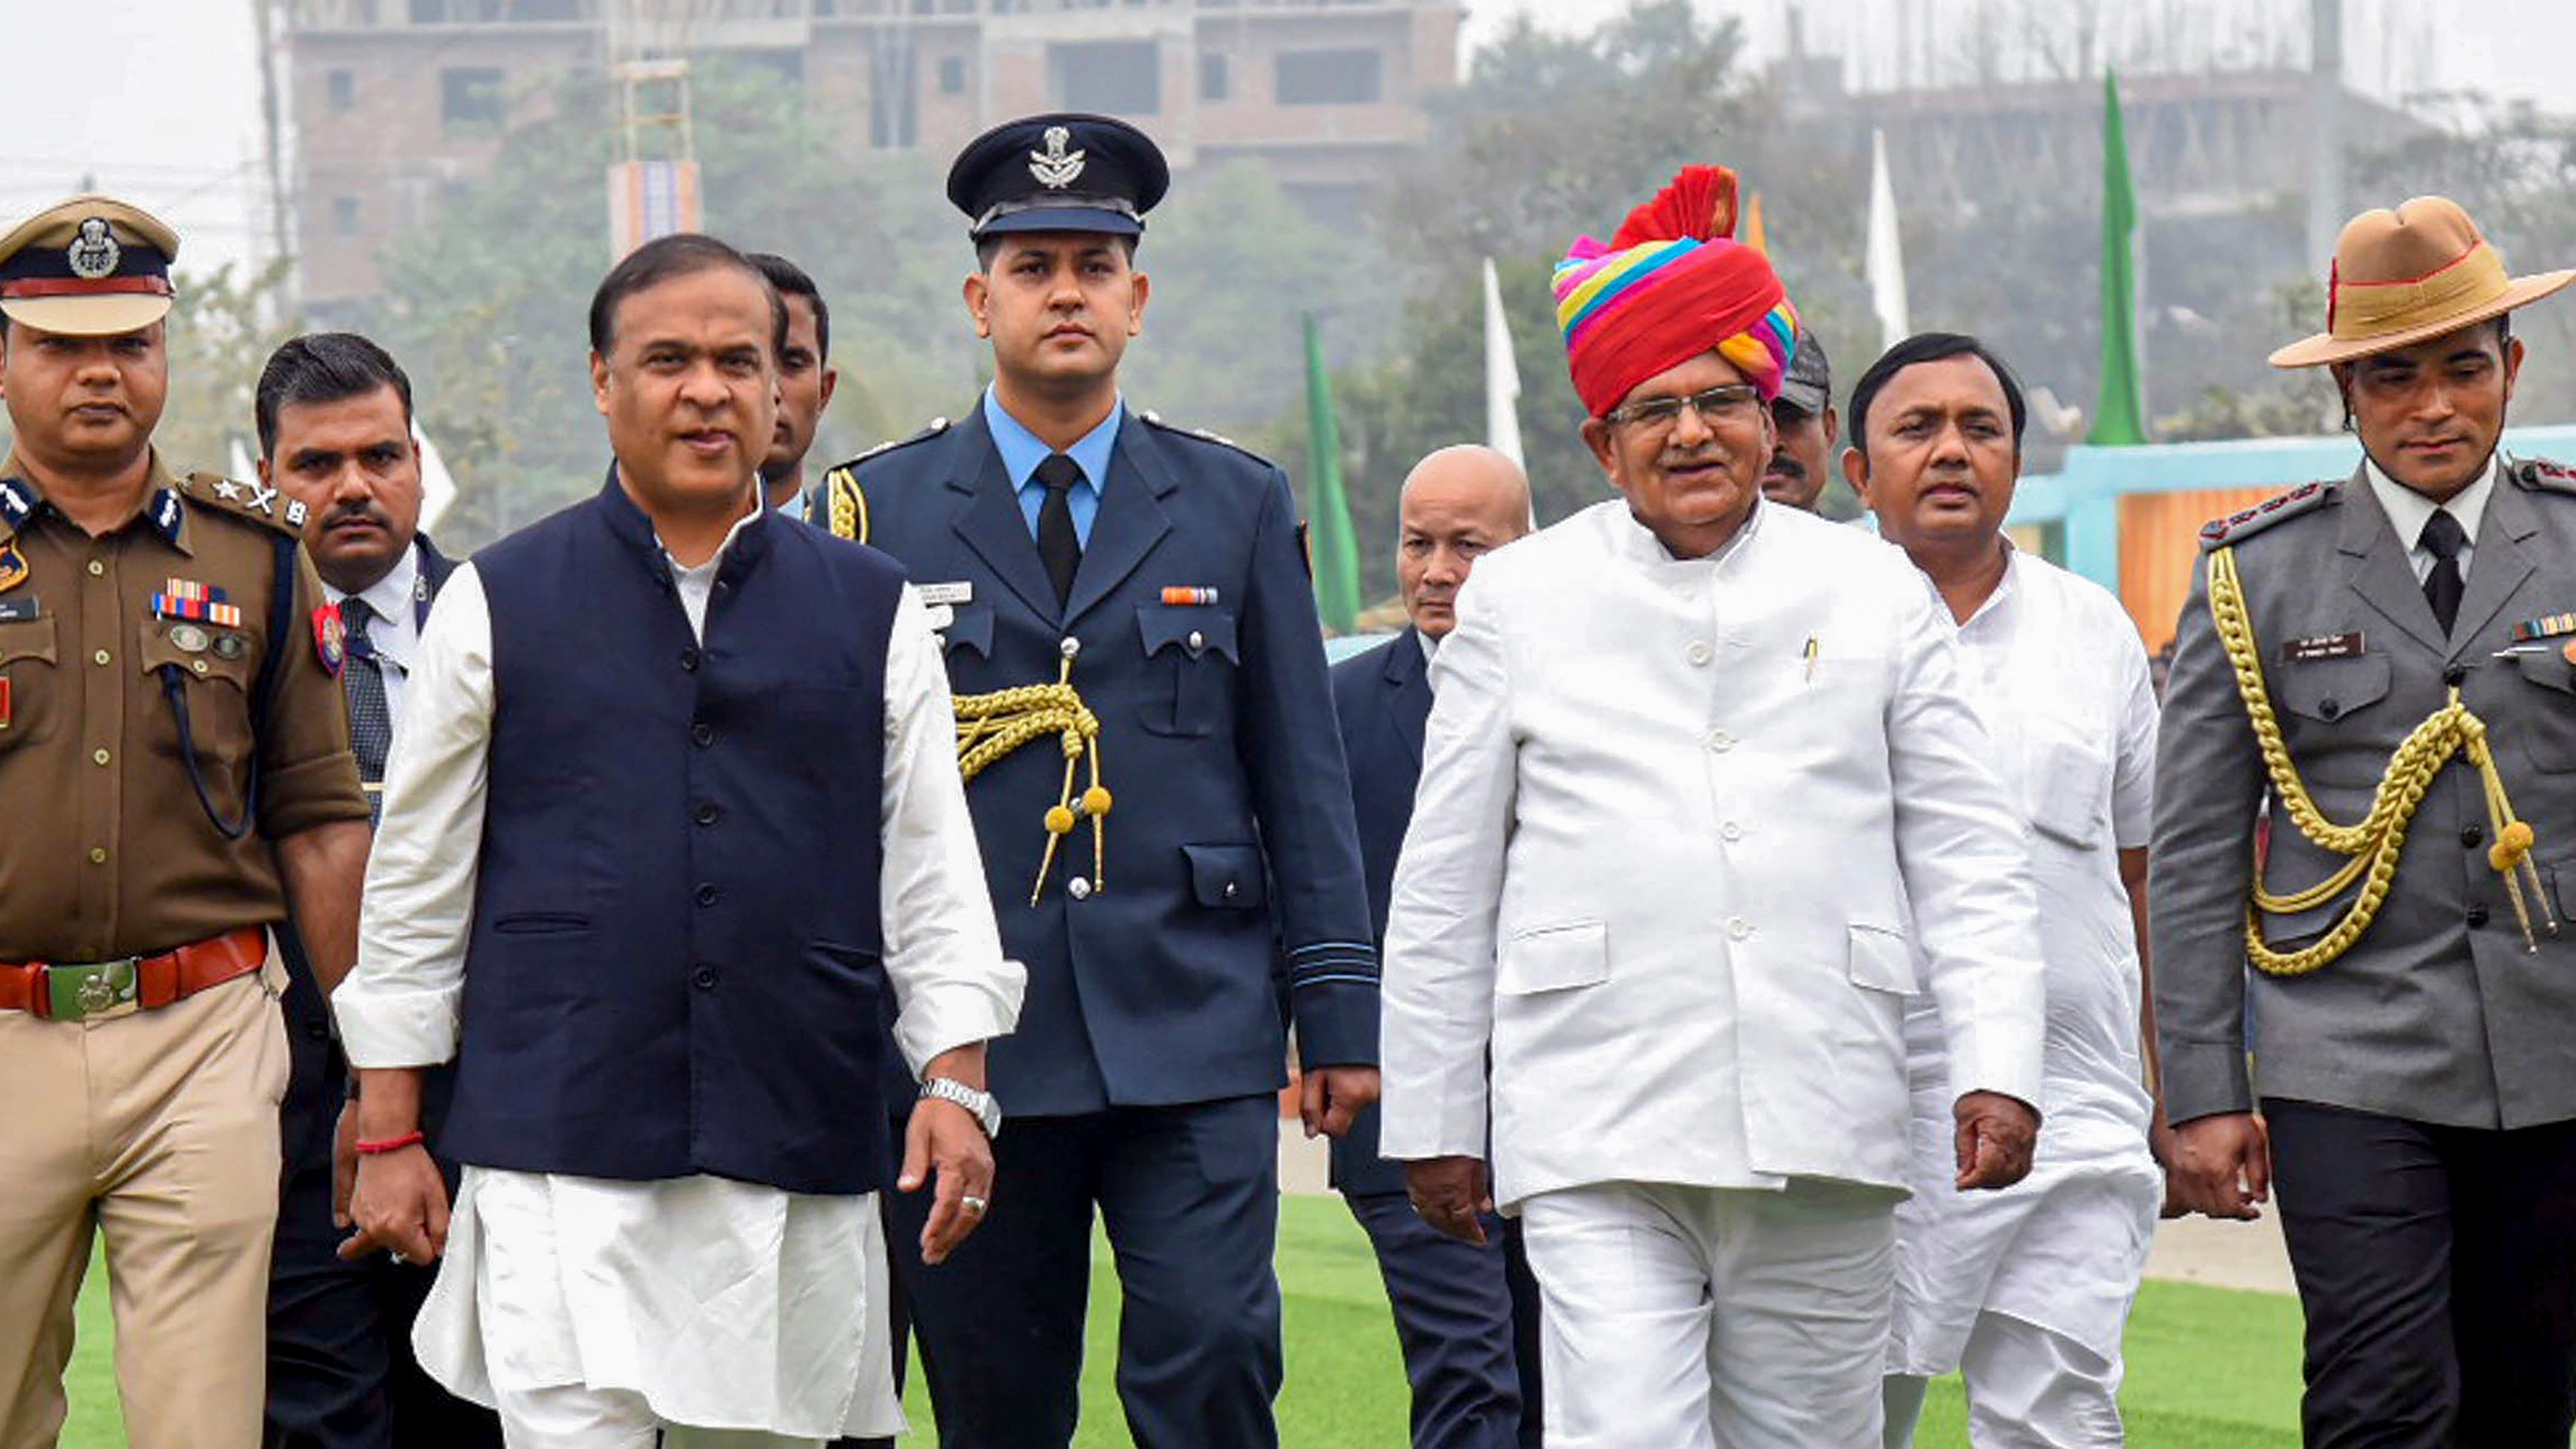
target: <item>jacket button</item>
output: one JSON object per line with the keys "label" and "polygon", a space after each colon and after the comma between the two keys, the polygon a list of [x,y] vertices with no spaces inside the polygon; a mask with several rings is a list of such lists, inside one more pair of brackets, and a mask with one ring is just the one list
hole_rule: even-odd
{"label": "jacket button", "polygon": [[2484,841],[2484,831],[2482,826],[2472,823],[2463,827],[2460,833],[2462,846],[2473,848],[2478,846]]}
{"label": "jacket button", "polygon": [[691,981],[693,986],[701,990],[712,990],[717,981],[717,972],[712,966],[700,965],[692,972]]}
{"label": "jacket button", "polygon": [[1086,900],[1092,892],[1091,881],[1086,877],[1076,876],[1067,883],[1066,890],[1069,897],[1076,902]]}
{"label": "jacket button", "polygon": [[2443,680],[2445,684],[2452,687],[2457,687],[2465,681],[2469,673],[2467,665],[2454,663],[2444,670]]}
{"label": "jacket button", "polygon": [[1740,917],[1731,917],[1727,923],[1727,932],[1732,939],[1740,941],[1749,938],[1753,933],[1752,924]]}
{"label": "jacket button", "polygon": [[1692,666],[1704,666],[1711,662],[1713,652],[1709,644],[1704,641],[1693,641],[1688,646],[1685,652],[1687,660]]}
{"label": "jacket button", "polygon": [[696,903],[702,907],[710,907],[717,903],[721,893],[715,885],[709,883],[698,886],[695,895]]}
{"label": "jacket button", "polygon": [[2324,719],[2330,721],[2337,719],[2341,712],[2341,707],[2338,701],[2332,698],[2322,700],[2319,706],[2319,715]]}
{"label": "jacket button", "polygon": [[1188,650],[1194,654],[1203,651],[1205,644],[1203,631],[1193,630],[1189,634],[1186,641]]}
{"label": "jacket button", "polygon": [[702,826],[711,826],[717,822],[721,814],[720,807],[711,801],[700,803],[695,812],[696,823]]}
{"label": "jacket button", "polygon": [[1230,901],[1239,895],[1239,886],[1236,881],[1228,880],[1222,887],[1222,896]]}
{"label": "jacket button", "polygon": [[692,646],[683,648],[679,655],[679,663],[684,670],[694,672],[699,668],[701,657],[700,650]]}
{"label": "jacket button", "polygon": [[704,721],[693,722],[691,727],[690,736],[694,744],[702,748],[709,746],[713,743],[715,735],[712,725]]}
{"label": "jacket button", "polygon": [[2485,927],[2489,919],[2489,910],[2484,904],[2470,906],[2465,914],[2466,924],[2472,929]]}

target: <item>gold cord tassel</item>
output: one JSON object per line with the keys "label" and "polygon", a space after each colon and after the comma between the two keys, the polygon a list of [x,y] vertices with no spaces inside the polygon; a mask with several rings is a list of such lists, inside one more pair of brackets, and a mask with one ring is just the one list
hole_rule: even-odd
{"label": "gold cord tassel", "polygon": [[[1050,734],[1057,736],[1065,764],[1058,800],[1043,816],[1048,839],[1030,899],[1032,907],[1039,903],[1061,841],[1085,814],[1091,818],[1094,850],[1090,890],[1105,890],[1105,817],[1112,805],[1110,792],[1101,785],[1097,720],[1069,679],[1080,645],[1068,638],[1063,646],[1058,680],[1052,684],[1023,686],[977,695],[957,696],[955,703],[958,761],[962,777],[970,782],[985,768],[1029,742]],[[1075,790],[1078,767],[1087,762],[1090,786],[1077,797]]]}
{"label": "gold cord tassel", "polygon": [[[2492,838],[2488,863],[2502,877],[2529,951],[2537,952],[2532,907],[2535,903],[2548,935],[2558,934],[2558,920],[2530,854],[2536,836],[2515,814],[2487,743],[2487,725],[2466,707],[2454,685],[2445,706],[2421,723],[2395,751],[2362,821],[2342,826],[2326,818],[2304,785],[2283,741],[2262,671],[2261,658],[2231,549],[2219,549],[2208,562],[2209,607],[2217,635],[2228,657],[2275,796],[2302,835],[2321,849],[2348,857],[2346,864],[2318,884],[2283,895],[2272,895],[2262,884],[2259,865],[2245,914],[2245,939],[2249,958],[2258,969],[2275,976],[2308,975],[2337,959],[2367,931],[2388,896],[2407,832],[2432,781],[2455,754],[2464,754],[2480,775]],[[2262,934],[2262,917],[2311,910],[2336,898],[2357,881],[2361,892],[2323,936],[2297,952],[2273,949]]]}

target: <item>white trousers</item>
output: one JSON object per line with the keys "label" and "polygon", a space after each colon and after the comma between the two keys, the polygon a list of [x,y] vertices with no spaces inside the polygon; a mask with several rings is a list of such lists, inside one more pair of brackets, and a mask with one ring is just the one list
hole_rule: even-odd
{"label": "white trousers", "polygon": [[[2106,1361],[2075,1341],[2012,1316],[1986,1311],[1978,1315],[1963,1354],[1961,1373],[1969,1404],[1969,1435],[1974,1449],[2117,1449],[2125,1441],[2116,1398],[2124,1370],[2120,1360]],[[1886,1380],[1886,1449],[1910,1449],[1925,1395],[1926,1378],[1891,1374]]]}
{"label": "white trousers", "polygon": [[527,1390],[496,1390],[497,1406],[507,1449],[818,1449],[825,1441],[753,1431],[707,1429],[659,1423],[642,1396],[626,1390],[595,1390],[578,1384]]}
{"label": "white trousers", "polygon": [[1780,1192],[1617,1183],[1541,1194],[1520,1204],[1526,1251],[1541,1290],[1546,1441],[1554,1449],[1723,1449],[1796,1445],[1804,1449],[1879,1449],[1882,1383],[1892,1294],[1895,1194],[1882,1190],[1799,1180]]}

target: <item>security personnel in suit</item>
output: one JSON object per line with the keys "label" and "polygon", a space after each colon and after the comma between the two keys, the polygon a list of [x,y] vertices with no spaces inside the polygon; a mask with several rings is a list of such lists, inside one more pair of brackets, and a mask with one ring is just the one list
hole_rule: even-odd
{"label": "security personnel in suit", "polygon": [[[1410,1421],[1413,1449],[1534,1449],[1540,1442],[1538,1294],[1513,1222],[1488,1216],[1486,1245],[1465,1243],[1424,1223],[1407,1197],[1402,1165],[1379,1157],[1378,1111],[1371,1107],[1331,1149],[1332,1180],[1371,1239],[1388,1293],[1412,1393]],[[1397,860],[1411,815],[1432,695],[1427,673],[1430,656],[1455,624],[1455,595],[1477,558],[1529,531],[1530,487],[1519,466],[1493,448],[1460,444],[1426,456],[1406,479],[1399,500],[1398,578],[1410,623],[1394,639],[1339,662],[1332,671],[1335,712],[1349,766],[1374,937],[1383,937]]]}
{"label": "security personnel in suit", "polygon": [[[2169,1113],[2180,1131],[2175,1179],[2188,1204],[2215,1216],[2252,1217],[2277,1176],[2284,1229],[2306,1316],[2304,1436],[2310,1446],[2564,1446],[2576,1415],[2576,932],[2563,927],[2576,865],[2576,477],[2550,464],[2507,460],[2497,448],[2524,345],[2510,335],[2508,312],[2563,287],[2575,273],[2515,279],[2458,205],[2434,196],[2356,218],[2341,235],[2330,285],[2330,331],[2275,352],[2275,366],[2330,365],[2366,458],[2350,480],[2302,487],[2207,528],[2162,714],[2150,890],[2157,1012]],[[2257,860],[2256,821],[2269,814],[2268,854]]]}
{"label": "security personnel in suit", "polygon": [[94,1228],[104,1230],[112,1271],[125,1428],[136,1445],[248,1446],[259,1439],[267,1267],[281,1172],[279,1106],[290,1064],[270,934],[292,908],[323,986],[349,970],[368,831],[335,671],[342,646],[295,533],[305,509],[266,485],[174,474],[150,443],[169,380],[164,332],[177,236],[146,212],[107,197],[82,196],[44,211],[0,238],[0,373],[16,441],[0,467],[0,795],[12,812],[0,839],[0,1288],[0,1445],[51,1444],[66,1412],[60,1380]]}
{"label": "security personnel in suit", "polygon": [[[502,1444],[497,1417],[446,1392],[419,1369],[412,1347],[411,1325],[435,1275],[432,1266],[339,1258],[348,1186],[355,1164],[355,1110],[346,1065],[334,1044],[327,1002],[309,970],[293,969],[284,999],[294,1059],[283,1119],[287,1174],[271,1268],[266,1442],[270,1449],[471,1449]],[[414,649],[436,593],[455,567],[417,527],[422,497],[421,457],[413,436],[411,380],[382,348],[355,333],[318,333],[292,338],[268,360],[254,393],[260,480],[305,507],[304,535],[329,601],[340,610],[348,655],[341,674],[361,780],[376,805]],[[452,1088],[452,1070],[424,1073],[424,1127],[436,1138]],[[303,964],[288,934],[290,967]]]}
{"label": "security personnel in suit", "polygon": [[1284,941],[1309,1130],[1339,1134],[1375,1095],[1376,961],[1318,624],[1285,476],[1261,458],[1125,408],[1114,369],[1143,315],[1149,284],[1131,265],[1142,216],[1166,190],[1165,161],[1142,132],[1105,118],[1061,114],[1008,123],[970,144],[951,169],[948,195],[972,220],[980,266],[964,287],[977,330],[994,343],[995,383],[968,415],[828,474],[810,514],[904,562],[941,624],[960,722],[961,765],[1006,946],[1030,974],[1020,1030],[992,1048],[992,1087],[1012,1119],[997,1145],[996,1216],[949,1264],[929,1272],[900,1251],[943,1445],[1063,1447],[1074,1433],[1095,1203],[1116,1253],[1125,1295],[1118,1379],[1130,1429],[1142,1449],[1275,1444],[1271,1407],[1282,1373],[1275,1249],[1277,1105],[1286,1056],[1273,944]]}

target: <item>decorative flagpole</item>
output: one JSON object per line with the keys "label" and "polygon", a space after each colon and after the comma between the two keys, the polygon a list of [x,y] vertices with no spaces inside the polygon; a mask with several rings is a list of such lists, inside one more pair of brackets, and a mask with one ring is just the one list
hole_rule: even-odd
{"label": "decorative flagpole", "polygon": [[1872,128],[1872,167],[1867,224],[1866,271],[1874,311],[1881,328],[1883,349],[1911,335],[1904,268],[1898,219],[1882,129]]}
{"label": "decorative flagpole", "polygon": [[1489,256],[1482,262],[1486,399],[1488,444],[1518,465],[1526,466],[1517,414],[1517,401],[1520,391],[1516,360],[1503,307],[1495,264]]}

